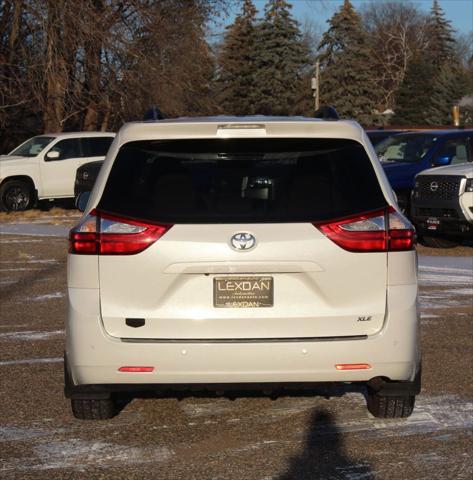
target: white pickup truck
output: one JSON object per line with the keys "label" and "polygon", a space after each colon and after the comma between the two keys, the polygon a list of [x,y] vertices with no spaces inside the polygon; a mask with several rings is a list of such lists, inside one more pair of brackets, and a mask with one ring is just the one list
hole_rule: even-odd
{"label": "white pickup truck", "polygon": [[417,175],[411,201],[411,217],[422,240],[425,245],[435,247],[450,247],[456,245],[463,239],[473,239],[473,162],[464,163],[426,170]]}
{"label": "white pickup truck", "polygon": [[92,161],[103,160],[116,134],[105,132],[70,132],[68,133],[46,134],[29,139],[7,155],[0,156],[0,210],[13,211],[25,210],[33,205],[36,200],[74,197],[74,184],[77,168],[83,164]]}

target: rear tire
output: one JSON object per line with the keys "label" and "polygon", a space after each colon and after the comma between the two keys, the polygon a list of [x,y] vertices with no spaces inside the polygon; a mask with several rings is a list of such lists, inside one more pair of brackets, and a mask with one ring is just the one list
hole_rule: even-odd
{"label": "rear tire", "polygon": [[369,411],[374,417],[381,418],[405,418],[411,416],[415,403],[415,395],[391,396],[384,396],[373,393],[369,393],[368,396],[367,406]]}
{"label": "rear tire", "polygon": [[21,180],[8,180],[2,184],[0,188],[0,210],[7,211],[24,211],[31,207],[33,203],[33,191],[31,187],[28,183]]}
{"label": "rear tire", "polygon": [[116,406],[112,398],[107,399],[71,399],[71,404],[72,412],[75,418],[83,420],[101,420],[113,418],[117,411]]}
{"label": "rear tire", "polygon": [[452,248],[458,246],[458,242],[454,240],[440,237],[428,236],[423,236],[421,240],[422,244],[428,247],[437,248]]}

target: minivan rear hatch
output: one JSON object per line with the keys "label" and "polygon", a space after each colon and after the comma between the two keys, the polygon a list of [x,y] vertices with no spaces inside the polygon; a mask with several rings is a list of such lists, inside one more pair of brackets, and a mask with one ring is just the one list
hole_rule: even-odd
{"label": "minivan rear hatch", "polygon": [[192,140],[155,140],[131,142],[122,146],[112,167],[96,211],[119,221],[165,226],[164,234],[143,251],[130,255],[116,251],[111,255],[99,255],[101,310],[104,329],[114,337],[147,341],[236,341],[349,337],[360,337],[378,332],[383,326],[386,303],[387,253],[382,251],[355,252],[344,249],[328,238],[318,226],[340,218],[353,217],[388,207],[371,163],[362,145],[354,140],[295,138],[215,138]]}

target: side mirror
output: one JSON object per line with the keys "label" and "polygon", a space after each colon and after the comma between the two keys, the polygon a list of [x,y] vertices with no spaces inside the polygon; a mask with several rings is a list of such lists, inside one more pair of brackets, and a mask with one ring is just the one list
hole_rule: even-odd
{"label": "side mirror", "polygon": [[46,160],[55,160],[59,159],[60,155],[60,152],[56,151],[49,151],[46,155]]}
{"label": "side mirror", "polygon": [[77,209],[82,212],[84,212],[87,206],[87,204],[89,200],[91,192],[89,191],[84,191],[86,192],[82,192],[77,196],[75,204]]}
{"label": "side mirror", "polygon": [[432,165],[436,167],[449,165],[451,163],[452,157],[448,155],[444,155],[446,156],[441,156],[437,157],[432,160]]}

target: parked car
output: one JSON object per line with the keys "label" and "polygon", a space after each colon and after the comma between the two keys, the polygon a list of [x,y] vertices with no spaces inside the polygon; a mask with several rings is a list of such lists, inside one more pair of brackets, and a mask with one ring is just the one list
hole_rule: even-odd
{"label": "parked car", "polygon": [[255,390],[277,395],[281,390],[312,389],[319,383],[357,383],[368,386],[368,409],[376,417],[405,417],[411,414],[420,385],[420,356],[418,328],[415,232],[409,221],[400,213],[392,191],[363,129],[356,122],[256,116],[176,119],[124,125],[113,144],[92,193],[81,195],[79,205],[86,209],[80,222],[71,230],[68,263],[68,314],[66,322],[65,393],[71,400],[73,415],[83,419],[109,418],[115,414],[120,394],[136,391],[210,390],[217,392]]}
{"label": "parked car", "polygon": [[435,247],[450,247],[456,245],[463,239],[473,239],[473,163],[465,163],[426,170],[417,175],[412,197],[411,217],[424,244]]}
{"label": "parked car", "polygon": [[36,200],[41,200],[74,197],[74,184],[77,167],[93,160],[103,160],[113,139],[116,134],[101,132],[71,132],[37,136],[26,141],[7,155],[0,156],[0,209],[9,211],[14,210],[24,210],[32,206]]}
{"label": "parked car", "polygon": [[473,130],[445,130],[443,131],[432,131],[414,132],[399,134],[380,142],[375,148],[387,176],[397,195],[399,204],[404,211],[409,212],[411,193],[414,186],[415,176],[422,171],[434,167],[469,162],[473,157]]}
{"label": "parked car", "polygon": [[366,132],[373,146],[375,146],[382,141],[388,138],[398,134],[401,133],[406,133],[406,130],[402,130],[398,129],[394,130],[388,130],[378,129],[376,130],[367,130]]}
{"label": "parked car", "polygon": [[76,204],[80,194],[84,192],[90,192],[94,185],[100,171],[103,161],[97,161],[84,164],[77,169],[74,186],[74,196],[76,199]]}

